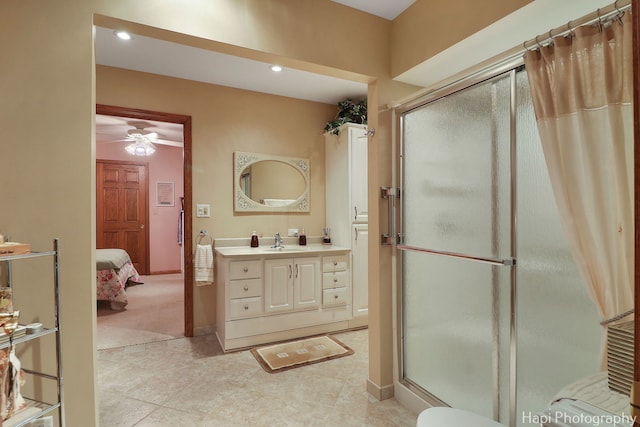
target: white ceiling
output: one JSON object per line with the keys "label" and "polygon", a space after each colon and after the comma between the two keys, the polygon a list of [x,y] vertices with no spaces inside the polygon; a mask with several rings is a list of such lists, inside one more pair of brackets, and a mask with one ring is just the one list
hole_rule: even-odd
{"label": "white ceiling", "polygon": [[417,0],[331,0],[333,1],[384,18],[388,20],[393,20]]}
{"label": "white ceiling", "polygon": [[96,64],[116,67],[248,90],[313,101],[333,104],[349,96],[356,98],[366,96],[367,84],[286,68],[277,74],[269,69],[270,64],[204,49],[137,35],[133,35],[133,39],[128,41],[119,40],[109,28],[96,27]]}
{"label": "white ceiling", "polygon": [[[112,29],[96,27],[95,43],[97,64],[180,78],[248,90],[324,103],[332,104],[349,97],[356,99],[367,97],[367,84],[288,68],[279,73],[272,72],[269,68],[270,64],[133,34],[133,40],[124,41],[115,36]],[[412,4],[416,0],[331,0],[339,3],[391,20]],[[97,142],[108,141],[124,138],[127,130],[133,128],[126,123],[134,120],[96,116]],[[159,123],[150,123],[149,129],[165,136],[167,140],[182,141],[177,138],[175,125],[166,127]]]}

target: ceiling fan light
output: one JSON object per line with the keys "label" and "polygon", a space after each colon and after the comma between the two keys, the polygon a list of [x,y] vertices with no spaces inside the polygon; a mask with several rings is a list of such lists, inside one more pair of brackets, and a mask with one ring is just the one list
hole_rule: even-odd
{"label": "ceiling fan light", "polygon": [[136,139],[136,141],[126,146],[125,149],[129,154],[139,156],[148,156],[153,154],[156,150],[155,146],[147,140],[141,139]]}

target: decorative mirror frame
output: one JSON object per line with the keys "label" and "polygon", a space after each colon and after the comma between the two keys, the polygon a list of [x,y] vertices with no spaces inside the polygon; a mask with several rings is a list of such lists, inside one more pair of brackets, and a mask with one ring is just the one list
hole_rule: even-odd
{"label": "decorative mirror frame", "polygon": [[[309,212],[309,189],[310,185],[309,170],[309,160],[306,159],[271,155],[247,152],[234,152],[234,211],[239,212]],[[247,167],[258,162],[268,160],[281,162],[291,166],[301,174],[305,182],[305,188],[302,194],[291,204],[284,206],[268,206],[257,202],[249,198],[241,189],[240,184],[242,173]]]}

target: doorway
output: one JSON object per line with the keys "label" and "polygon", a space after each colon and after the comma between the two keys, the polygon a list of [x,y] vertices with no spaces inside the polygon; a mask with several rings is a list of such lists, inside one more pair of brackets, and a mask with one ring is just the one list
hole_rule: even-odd
{"label": "doorway", "polygon": [[[189,249],[192,245],[192,188],[191,165],[192,159],[191,152],[191,117],[184,115],[98,104],[96,108],[96,114],[123,118],[181,124],[183,136],[182,163],[182,188],[174,188],[175,195],[182,194],[183,199],[178,199],[181,210],[179,230],[180,228],[180,236],[176,236],[182,243],[181,261],[183,272],[183,282],[182,286],[184,297],[184,336],[193,337],[193,290],[191,286],[193,279],[192,254]],[[154,232],[150,229],[147,234]],[[156,185],[156,182],[149,185]]]}

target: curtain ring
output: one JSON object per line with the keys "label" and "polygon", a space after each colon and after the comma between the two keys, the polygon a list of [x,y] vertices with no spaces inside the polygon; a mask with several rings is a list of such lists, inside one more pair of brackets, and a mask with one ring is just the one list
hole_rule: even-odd
{"label": "curtain ring", "polygon": [[541,49],[543,47],[538,40],[539,35],[536,35],[535,40],[535,42],[538,47],[539,48]]}
{"label": "curtain ring", "polygon": [[614,3],[614,9],[615,9],[617,13],[616,14],[615,20],[617,20],[620,25],[623,25],[623,21],[622,18],[625,12],[620,10],[618,6],[618,1],[620,0],[616,0]]}
{"label": "curtain ring", "polygon": [[602,16],[601,18],[600,8],[597,8],[597,14],[599,30],[602,31],[603,29]]}
{"label": "curtain ring", "polygon": [[568,21],[567,26],[567,34],[565,37],[573,38],[574,34],[574,29],[571,25],[571,22],[573,21]]}

